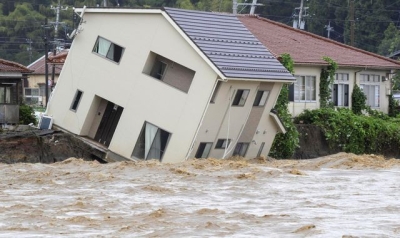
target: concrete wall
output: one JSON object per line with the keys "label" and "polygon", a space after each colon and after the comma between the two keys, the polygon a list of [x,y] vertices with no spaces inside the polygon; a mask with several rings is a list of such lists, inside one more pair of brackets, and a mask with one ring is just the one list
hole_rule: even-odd
{"label": "concrete wall", "polygon": [[[108,149],[128,159],[131,155],[145,120],[172,134],[162,162],[175,162],[183,160],[187,154],[203,113],[207,105],[212,89],[217,78],[216,74],[161,14],[138,14],[86,13],[84,17],[83,30],[75,37],[48,108],[48,114],[54,117],[55,124],[75,134],[93,137],[94,133],[93,122],[97,121],[96,114],[101,102],[96,97],[105,99],[125,108]],[[168,58],[196,72],[188,92],[184,92],[168,85],[143,73],[147,59],[151,51]],[[92,50],[98,35],[124,48],[124,52],[119,64],[93,53]],[[77,89],[83,91],[83,96],[76,112],[69,110],[74,96]]]}

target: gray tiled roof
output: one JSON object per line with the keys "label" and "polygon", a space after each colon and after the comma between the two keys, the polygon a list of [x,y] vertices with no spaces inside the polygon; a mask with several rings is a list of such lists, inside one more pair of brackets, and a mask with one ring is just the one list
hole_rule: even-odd
{"label": "gray tiled roof", "polygon": [[235,15],[178,9],[172,8],[165,8],[165,11],[199,48],[224,75],[228,78],[269,79],[295,80],[294,78],[266,48],[252,34],[238,19]]}

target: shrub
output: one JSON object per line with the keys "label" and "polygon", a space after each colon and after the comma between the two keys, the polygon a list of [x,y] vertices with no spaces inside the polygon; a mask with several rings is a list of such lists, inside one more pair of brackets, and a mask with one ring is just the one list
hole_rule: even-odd
{"label": "shrub", "polygon": [[311,110],[306,110],[295,119],[295,123],[301,121],[306,124],[313,124],[322,128],[329,145],[333,149],[340,149],[343,151],[357,154],[370,153],[385,154],[388,152],[397,152],[400,147],[400,118],[391,118],[378,112],[369,116],[359,115],[354,114],[351,110],[344,108],[336,110],[328,108],[309,111]]}
{"label": "shrub", "polygon": [[361,91],[360,87],[356,84],[354,87],[352,94],[352,110],[354,114],[361,115],[363,109],[366,109],[366,104],[365,106],[366,101],[366,97],[364,93]]}
{"label": "shrub", "polygon": [[33,108],[28,105],[24,104],[21,104],[19,107],[19,123],[22,124],[27,125],[31,123],[36,124],[36,117],[34,116],[34,112]]}

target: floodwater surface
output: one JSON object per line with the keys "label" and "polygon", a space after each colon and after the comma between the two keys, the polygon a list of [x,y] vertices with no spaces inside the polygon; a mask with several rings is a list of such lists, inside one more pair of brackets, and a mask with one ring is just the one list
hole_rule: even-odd
{"label": "floodwater surface", "polygon": [[0,237],[199,237],[400,237],[400,161],[372,155],[359,156],[341,153],[331,156],[302,161],[257,159],[250,160],[238,159],[219,160],[215,159],[191,160],[178,164],[162,164],[154,161],[142,162],[123,162],[104,164],[73,158],[55,164],[0,164]]}

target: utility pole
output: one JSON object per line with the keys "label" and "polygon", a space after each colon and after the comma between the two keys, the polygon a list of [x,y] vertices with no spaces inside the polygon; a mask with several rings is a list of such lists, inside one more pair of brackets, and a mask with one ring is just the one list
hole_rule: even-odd
{"label": "utility pole", "polygon": [[47,16],[45,19],[44,31],[44,35],[45,53],[45,98],[46,96],[45,104],[47,108],[48,98],[48,62],[48,38],[47,29],[49,28],[48,23]]}
{"label": "utility pole", "polygon": [[301,0],[300,7],[295,8],[293,16],[294,20],[293,21],[293,28],[301,29],[304,30],[305,26],[305,22],[304,18],[308,17],[307,9],[308,11],[309,7],[304,7],[304,0]]}
{"label": "utility pole", "polygon": [[350,25],[351,23],[350,28],[350,45],[353,46],[354,46],[355,34],[354,35],[355,28],[354,11],[354,0],[350,0]]}
{"label": "utility pole", "polygon": [[[58,26],[65,23],[59,21],[60,11],[61,10],[66,10],[69,8],[67,7],[62,7],[61,4],[61,0],[58,0],[58,5],[55,7],[51,6],[51,10],[52,9],[56,11],[56,22],[52,22],[54,25],[55,30],[54,35],[53,55],[54,57],[57,53],[57,49],[59,48],[60,44],[60,42],[58,38]],[[51,86],[53,86],[55,81],[55,65],[53,62],[52,67],[52,71]],[[47,85],[46,90],[49,86],[51,85]]]}
{"label": "utility pole", "polygon": [[249,5],[251,6],[250,13],[250,14],[254,14],[256,6],[263,6],[263,4],[259,4],[258,5],[257,0],[253,0],[252,3],[237,3],[237,0],[233,0],[233,7],[232,5],[233,14],[238,14],[237,11],[237,7],[241,5],[247,6]]}
{"label": "utility pole", "polygon": [[299,11],[298,26],[300,26],[299,29],[302,29],[301,25],[302,23],[303,10],[304,4],[304,0],[301,0],[300,9]]}
{"label": "utility pole", "polygon": [[327,36],[330,40],[330,32],[335,30],[334,29],[334,28],[330,26],[330,22],[331,24],[330,20],[328,25],[325,25],[325,29],[326,28],[328,32]]}

